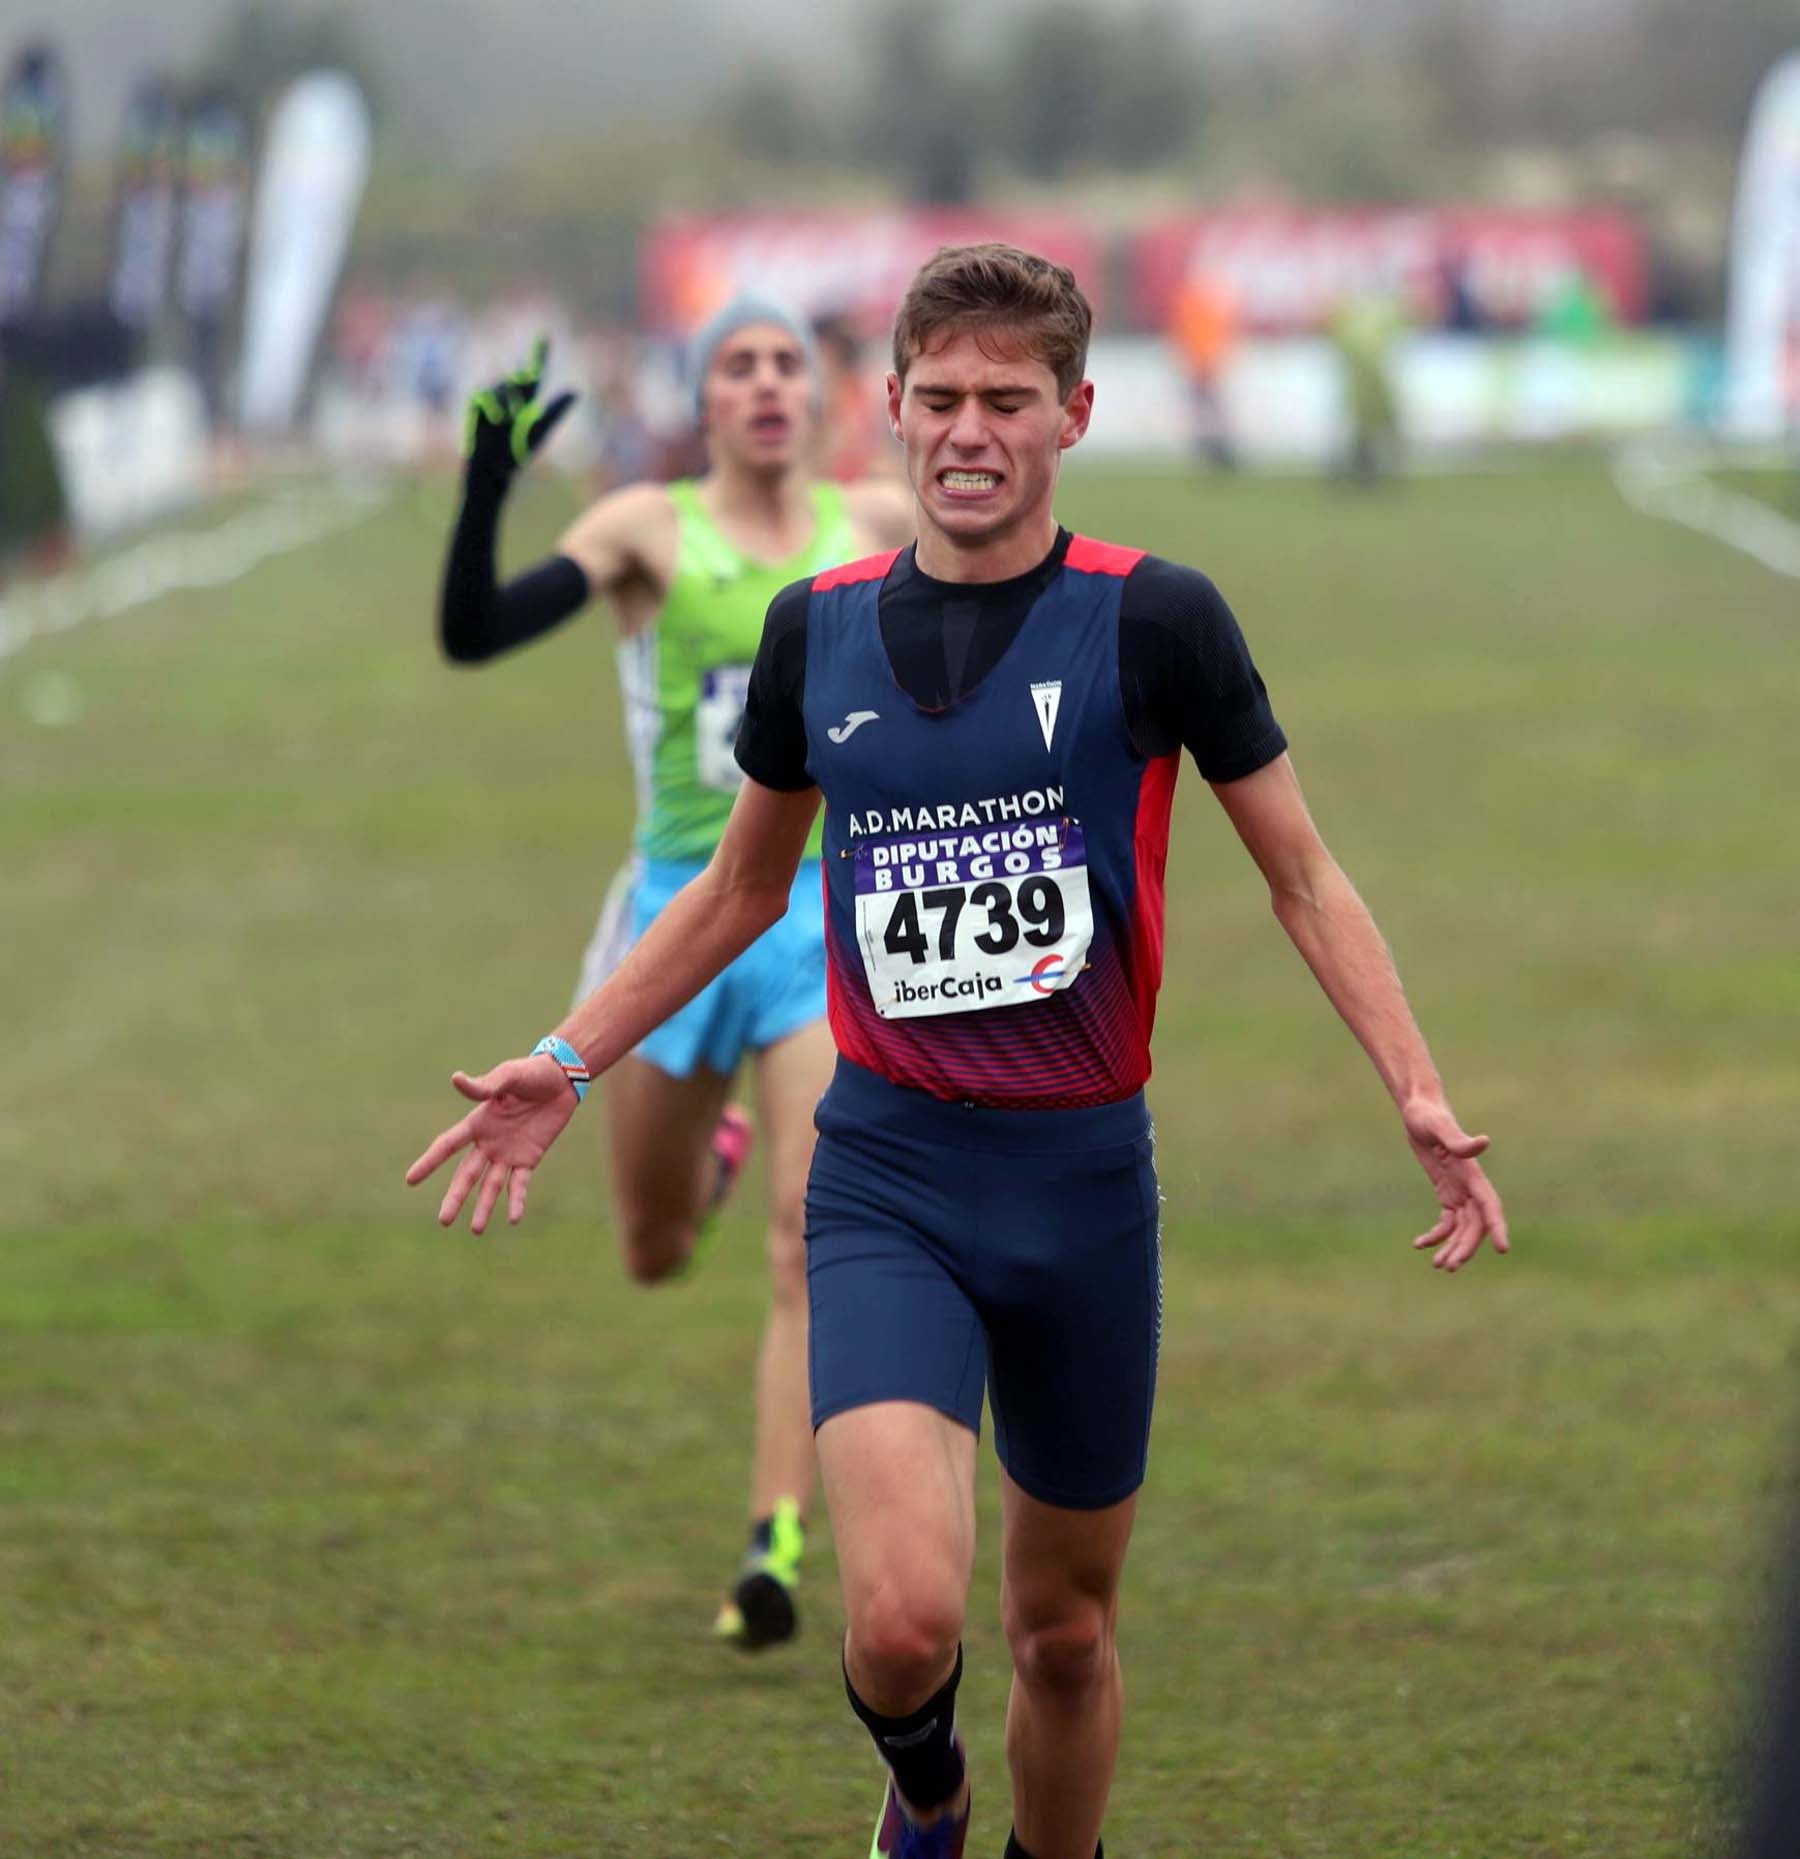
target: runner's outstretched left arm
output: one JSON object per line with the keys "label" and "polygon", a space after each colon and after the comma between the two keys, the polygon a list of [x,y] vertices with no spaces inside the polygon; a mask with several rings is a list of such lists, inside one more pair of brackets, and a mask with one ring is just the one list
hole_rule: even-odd
{"label": "runner's outstretched left arm", "polygon": [[717,975],[783,915],[820,799],[816,789],[784,793],[746,779],[720,845],[705,870],[677,894],[603,986],[576,1007],[550,1036],[563,1050],[507,1061],[477,1078],[457,1071],[451,1082],[476,1107],[436,1137],[406,1172],[407,1184],[416,1186],[456,1152],[467,1149],[440,1204],[439,1221],[448,1227],[479,1182],[471,1229],[480,1234],[503,1193],[513,1224],[523,1216],[530,1175],[566,1124],[591,1078],[605,1071]]}
{"label": "runner's outstretched left arm", "polygon": [[1463,1131],[1450,1108],[1443,1084],[1405,996],[1388,948],[1367,908],[1316,832],[1288,756],[1284,753],[1250,776],[1214,785],[1214,791],[1269,884],[1274,912],[1346,1024],[1362,1044],[1399,1109],[1412,1150],[1437,1191],[1442,1217],[1413,1243],[1434,1253],[1434,1264],[1452,1272],[1473,1256],[1485,1236],[1502,1253],[1509,1247],[1501,1200],[1477,1161],[1490,1139]]}

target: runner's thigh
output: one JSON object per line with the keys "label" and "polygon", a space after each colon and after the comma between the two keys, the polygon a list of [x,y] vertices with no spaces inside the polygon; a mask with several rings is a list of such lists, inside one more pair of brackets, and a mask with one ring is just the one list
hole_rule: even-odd
{"label": "runner's thigh", "polygon": [[980,1269],[973,1293],[987,1332],[989,1403],[1001,1464],[1026,1494],[1049,1506],[1097,1511],[1125,1500],[1141,1485],[1146,1464],[1161,1318],[1161,1282],[1157,1191],[1150,1135],[1133,1142],[1060,1155],[1008,1155],[1000,1172],[985,1157],[976,1199]]}
{"label": "runner's thigh", "polygon": [[815,1144],[815,1108],[830,1080],[835,1059],[835,1048],[828,1023],[816,1019],[757,1054],[758,1106],[765,1140],[771,1217],[777,1224],[798,1226],[803,1218],[806,1183]]}
{"label": "runner's thigh", "polygon": [[969,1429],[924,1405],[899,1402],[869,1405],[839,1414],[819,1428],[817,1443],[846,1608],[853,1634],[886,1609],[940,1617],[948,1638],[959,1632],[975,1549],[974,1474],[976,1439]]}
{"label": "runner's thigh", "polygon": [[730,1079],[702,1067],[686,1078],[675,1078],[641,1057],[629,1054],[607,1074],[604,1085],[611,1154],[611,1185],[626,1234],[650,1233],[691,1223],[701,1212],[708,1184],[708,1148],[727,1097]]}
{"label": "runner's thigh", "polygon": [[878,1131],[843,1134],[821,1124],[808,1183],[806,1221],[810,1367],[814,1429],[839,1413],[881,1402],[921,1403],[977,1434],[982,1403],[985,1350],[980,1321],[963,1282],[957,1248],[960,1230],[941,1157]]}

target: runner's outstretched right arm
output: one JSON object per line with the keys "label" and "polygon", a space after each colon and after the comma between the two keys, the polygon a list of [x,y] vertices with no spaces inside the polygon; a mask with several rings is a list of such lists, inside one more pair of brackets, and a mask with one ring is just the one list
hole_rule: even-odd
{"label": "runner's outstretched right arm", "polygon": [[710,981],[783,914],[819,803],[816,788],[782,793],[747,777],[714,858],[659,915],[610,978],[571,1012],[547,1039],[561,1050],[507,1061],[476,1078],[458,1071],[451,1082],[476,1107],[438,1135],[406,1172],[408,1185],[418,1185],[452,1156],[464,1152],[439,1205],[439,1223],[449,1226],[478,1185],[471,1230],[479,1235],[504,1196],[509,1223],[522,1218],[531,1174],[566,1125],[591,1076],[598,1076]]}

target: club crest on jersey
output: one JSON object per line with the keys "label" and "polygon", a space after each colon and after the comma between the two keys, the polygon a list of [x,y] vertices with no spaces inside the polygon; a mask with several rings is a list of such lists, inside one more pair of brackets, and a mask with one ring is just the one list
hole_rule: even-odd
{"label": "club crest on jersey", "polygon": [[1062,680],[1035,681],[1030,685],[1031,696],[1047,750],[1051,748],[1060,705]]}

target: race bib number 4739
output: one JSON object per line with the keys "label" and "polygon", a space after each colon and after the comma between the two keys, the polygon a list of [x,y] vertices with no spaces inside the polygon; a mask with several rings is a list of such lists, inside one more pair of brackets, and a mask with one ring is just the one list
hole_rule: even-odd
{"label": "race bib number 4739", "polygon": [[1093,932],[1083,829],[1075,820],[1036,821],[971,831],[874,837],[854,845],[856,929],[876,1011],[886,1018],[915,1017],[1031,1004],[1073,984],[1081,972]]}

